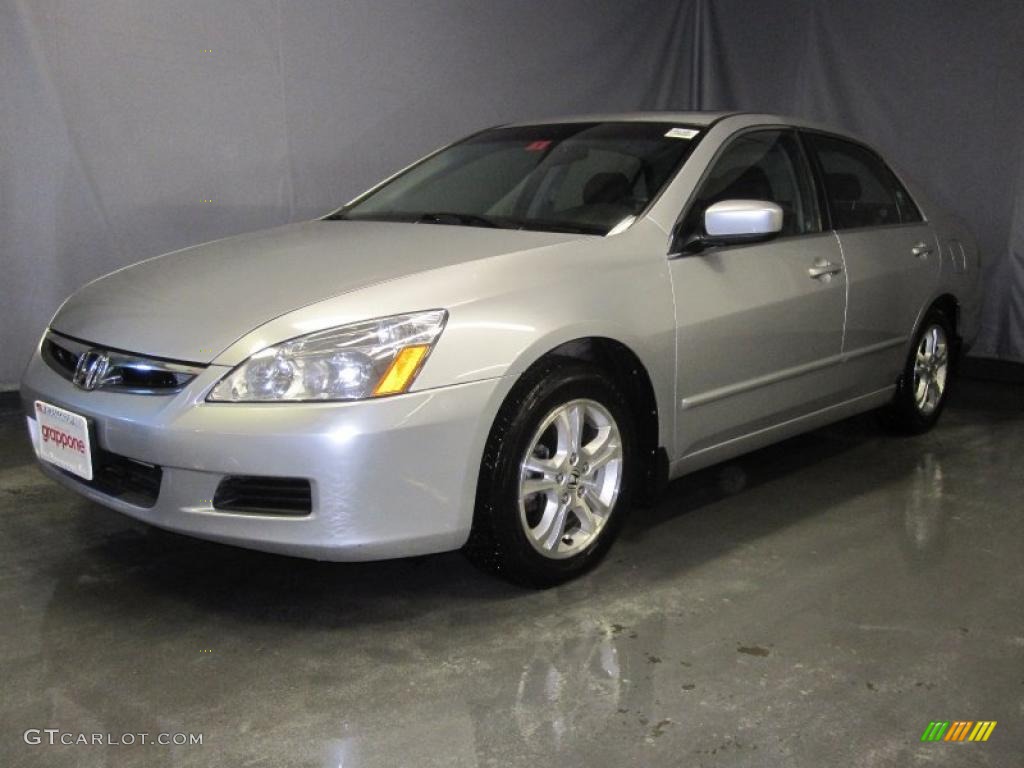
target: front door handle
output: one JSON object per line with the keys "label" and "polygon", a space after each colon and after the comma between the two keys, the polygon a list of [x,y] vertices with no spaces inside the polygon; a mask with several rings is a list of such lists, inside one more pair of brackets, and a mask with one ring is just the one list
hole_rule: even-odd
{"label": "front door handle", "polygon": [[832,276],[842,272],[844,268],[840,265],[824,260],[817,260],[814,265],[808,269],[808,274],[812,279],[821,280],[825,282],[830,281]]}
{"label": "front door handle", "polygon": [[914,256],[918,258],[925,258],[932,252],[933,248],[924,242],[919,242],[912,247],[911,251]]}

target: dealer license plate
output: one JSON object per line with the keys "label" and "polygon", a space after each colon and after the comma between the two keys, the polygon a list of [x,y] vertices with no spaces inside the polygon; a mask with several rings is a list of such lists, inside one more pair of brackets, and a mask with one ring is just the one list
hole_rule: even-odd
{"label": "dealer license plate", "polygon": [[93,480],[92,458],[88,423],[86,417],[41,401],[36,401],[34,407],[37,424],[34,442],[38,457],[86,480]]}

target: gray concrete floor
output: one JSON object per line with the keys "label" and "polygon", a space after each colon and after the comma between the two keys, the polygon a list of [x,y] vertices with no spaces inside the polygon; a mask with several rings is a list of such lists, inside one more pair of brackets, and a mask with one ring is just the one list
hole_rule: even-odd
{"label": "gray concrete floor", "polygon": [[[522,591],[479,574],[455,554],[376,564],[321,564],[241,551],[148,529],[56,487],[35,470],[19,414],[0,417],[0,683],[0,765],[7,766],[485,766],[1021,766],[1024,752],[1024,521],[1021,498],[1024,487],[1024,389],[966,383],[936,432],[913,440],[885,437],[870,418],[854,419],[676,482],[654,510],[637,510],[606,563],[578,583],[541,593]],[[22,733],[31,728],[90,733],[203,733],[202,747],[25,745]],[[921,744],[921,732],[932,719],[999,721],[987,744]]]}

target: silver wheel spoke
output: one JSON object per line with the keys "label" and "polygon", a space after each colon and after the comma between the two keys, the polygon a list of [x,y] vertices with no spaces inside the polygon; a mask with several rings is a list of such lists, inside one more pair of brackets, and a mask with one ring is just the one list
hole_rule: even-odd
{"label": "silver wheel spoke", "polygon": [[595,518],[595,516],[590,505],[590,499],[584,498],[580,498],[575,508],[576,513],[584,532],[593,534],[600,527],[601,521]]}
{"label": "silver wheel spoke", "polygon": [[522,496],[524,499],[534,494],[541,493],[547,493],[553,491],[560,486],[555,479],[546,477],[544,478],[532,478],[524,480],[521,485],[522,489]]}
{"label": "silver wheel spoke", "polygon": [[925,370],[919,374],[915,387],[915,401],[920,405],[925,399],[928,387],[929,375]]}
{"label": "silver wheel spoke", "polygon": [[582,413],[579,406],[572,405],[558,411],[555,423],[558,439],[558,451],[562,454],[570,454],[578,452],[582,429]]}
{"label": "silver wheel spoke", "polygon": [[553,478],[558,472],[560,466],[557,461],[550,459],[542,459],[535,456],[529,456],[523,463],[523,469],[547,477],[549,476]]}
{"label": "silver wheel spoke", "polygon": [[619,447],[612,434],[610,428],[600,430],[597,437],[581,449],[591,473],[602,467],[610,461],[620,455]]}
{"label": "silver wheel spoke", "polygon": [[603,519],[607,517],[610,510],[608,508],[596,493],[588,494],[586,499],[588,510],[591,514]]}
{"label": "silver wheel spoke", "polygon": [[555,549],[564,533],[570,509],[570,503],[559,503],[559,504],[554,514],[549,517],[547,527],[540,531],[537,537],[541,544],[547,549]]}
{"label": "silver wheel spoke", "polygon": [[582,435],[583,414],[582,409],[579,405],[570,405],[565,412],[565,417],[567,432],[567,449],[570,454],[575,454],[579,452]]}

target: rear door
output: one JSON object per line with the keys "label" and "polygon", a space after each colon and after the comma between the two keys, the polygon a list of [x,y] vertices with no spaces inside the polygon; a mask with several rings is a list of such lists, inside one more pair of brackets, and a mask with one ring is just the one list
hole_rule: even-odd
{"label": "rear door", "polygon": [[804,136],[817,165],[825,189],[832,223],[843,251],[849,289],[846,329],[843,347],[852,395],[865,394],[894,384],[901,372],[918,315],[933,296],[940,277],[940,258],[935,235],[904,187],[876,153],[860,144],[825,134],[805,131]]}
{"label": "rear door", "polygon": [[711,248],[698,253],[677,255],[669,263],[676,305],[678,402],[677,447],[680,455],[690,456],[832,404],[843,385],[840,367],[846,287],[839,245],[833,233],[824,230],[810,170],[796,133],[788,128],[751,130],[731,138],[711,163],[679,226],[679,239],[703,232],[703,213],[709,205],[728,199],[768,200],[777,203],[784,211],[783,230],[775,239],[764,243]]}

